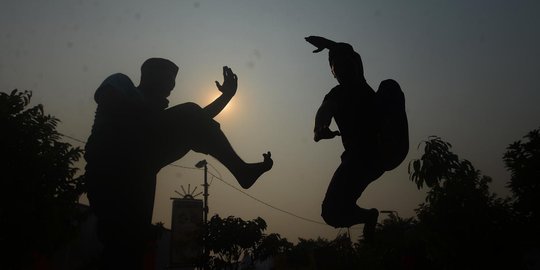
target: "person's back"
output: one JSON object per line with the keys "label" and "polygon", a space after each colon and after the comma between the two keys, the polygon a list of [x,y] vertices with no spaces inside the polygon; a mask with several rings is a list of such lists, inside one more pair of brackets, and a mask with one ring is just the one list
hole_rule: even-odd
{"label": "person's back", "polygon": [[[152,218],[153,188],[155,181],[155,174],[151,169],[145,166],[143,151],[144,139],[143,131],[148,117],[148,112],[145,108],[143,96],[137,89],[126,75],[118,73],[107,77],[96,91],[94,96],[97,106],[91,134],[85,147],[86,170],[85,174],[90,204],[91,208],[98,217],[98,236],[105,247],[103,262],[108,267],[115,265],[115,256],[123,258],[142,253],[143,244],[148,237],[149,227]],[[122,233],[117,232],[122,229]]]}
{"label": "person's back", "polygon": [[378,152],[381,159],[382,166],[385,171],[389,171],[394,169],[401,164],[407,155],[409,150],[409,142],[408,121],[405,106],[405,96],[399,84],[390,78],[381,82],[376,94],[376,115],[378,123]]}
{"label": "person's back", "polygon": [[148,112],[144,110],[144,103],[142,95],[127,76],[123,74],[118,73],[108,77],[98,88],[94,96],[97,105],[94,122],[92,129],[91,134],[85,147],[85,158],[87,162],[86,169],[87,174],[98,173],[119,173],[128,169],[134,169],[134,162],[141,162],[136,160],[138,148],[142,143],[143,136],[141,131],[144,130],[144,121]]}

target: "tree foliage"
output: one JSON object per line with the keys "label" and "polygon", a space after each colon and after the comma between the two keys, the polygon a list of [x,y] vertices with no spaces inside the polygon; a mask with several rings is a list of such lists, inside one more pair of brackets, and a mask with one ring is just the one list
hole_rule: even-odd
{"label": "tree foliage", "polygon": [[402,218],[395,212],[393,212],[377,226],[376,233],[376,241],[370,244],[360,241],[357,245],[358,253],[360,258],[361,266],[359,269],[436,269],[431,266],[426,253],[426,243],[420,232],[418,222],[415,218]]}
{"label": "tree foliage", "polygon": [[451,151],[452,145],[438,137],[432,136],[418,146],[424,146],[422,156],[409,162],[409,176],[419,189],[427,188],[426,200],[416,209],[417,218],[404,219],[391,215],[379,225],[376,231],[376,242],[372,245],[358,245],[363,268],[372,269],[525,269],[527,262],[523,259],[528,254],[538,254],[538,229],[537,208],[540,204],[538,191],[540,146],[539,131],[534,129],[521,141],[517,141],[509,146],[504,156],[504,161],[512,176],[508,186],[512,191],[513,198],[499,198],[488,189],[492,178],[484,175],[469,162]]}
{"label": "tree foliage", "polygon": [[514,209],[526,219],[539,225],[540,213],[540,129],[531,130],[523,139],[525,140],[519,140],[509,145],[503,158],[506,166],[511,174],[511,178],[507,185],[514,195]]}
{"label": "tree foliage", "polygon": [[240,262],[241,256],[245,253],[253,252],[252,251],[263,237],[263,233],[267,226],[266,222],[261,218],[245,221],[240,218],[232,216],[222,219],[217,213],[208,221],[207,246],[216,256],[213,260],[213,266],[220,269],[227,268],[232,268]]}
{"label": "tree foliage", "polygon": [[267,227],[266,223],[263,219],[259,217],[255,219],[246,221],[238,217],[230,216],[224,219],[218,215],[214,215],[208,223],[208,227],[207,246],[214,255],[210,261],[210,266],[214,269],[239,269],[242,260],[244,268],[251,269],[256,261],[263,261],[270,257],[274,258],[281,255],[288,254],[294,245],[283,238],[279,234],[273,233],[267,235],[263,233]]}
{"label": "tree foliage", "polygon": [[457,268],[473,265],[480,267],[486,267],[487,262],[493,263],[498,261],[490,258],[497,254],[496,259],[508,258],[510,254],[507,246],[513,241],[508,233],[513,229],[512,224],[515,215],[510,211],[509,201],[498,197],[489,190],[490,177],[484,175],[472,165],[470,161],[460,158],[451,151],[451,145],[438,137],[430,137],[425,143],[424,153],[419,159],[411,160],[410,177],[420,189],[425,184],[429,188],[425,201],[416,209],[422,236],[428,246],[429,258],[441,266]]}
{"label": "tree foliage", "polygon": [[[410,179],[416,183],[419,189],[423,188],[424,184],[429,188],[437,186],[444,180],[449,178],[460,166],[460,162],[458,156],[451,152],[450,149],[453,146],[449,143],[444,141],[440,138],[436,136],[430,136],[427,141],[423,141],[424,145],[424,153],[420,159],[413,159],[409,164],[409,171]],[[421,145],[419,143],[418,149]]]}
{"label": "tree foliage", "polygon": [[83,178],[77,175],[77,169],[72,166],[81,156],[82,150],[78,148],[73,148],[69,143],[61,142],[61,134],[56,131],[56,127],[59,122],[57,118],[44,114],[43,105],[29,107],[32,92],[14,90],[10,93],[0,93],[0,139],[1,156],[0,170],[2,174],[0,192],[0,242],[3,246],[3,263],[8,262],[18,263],[29,261],[28,257],[32,253],[48,254],[54,251],[69,239],[76,228],[75,217],[77,213],[76,204],[83,189]]}
{"label": "tree foliage", "polygon": [[367,248],[363,242],[353,243],[349,234],[345,233],[338,235],[334,240],[328,240],[323,238],[311,239],[306,239],[300,238],[298,243],[290,247],[287,252],[279,255],[276,260],[275,269],[355,269],[378,269],[384,253],[379,254],[371,248]]}
{"label": "tree foliage", "polygon": [[272,234],[264,235],[256,246],[253,251],[253,259],[263,261],[269,257],[286,254],[292,249],[293,245],[292,243],[288,242],[286,238],[282,238],[279,234],[275,233],[270,233]]}

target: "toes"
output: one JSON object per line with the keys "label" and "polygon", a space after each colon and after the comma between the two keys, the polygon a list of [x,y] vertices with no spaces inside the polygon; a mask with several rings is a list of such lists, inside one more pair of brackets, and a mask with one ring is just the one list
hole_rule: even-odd
{"label": "toes", "polygon": [[267,153],[263,153],[264,160],[263,163],[264,163],[266,167],[267,165],[267,170],[270,170],[273,166],[273,161],[271,157],[271,153],[268,151]]}

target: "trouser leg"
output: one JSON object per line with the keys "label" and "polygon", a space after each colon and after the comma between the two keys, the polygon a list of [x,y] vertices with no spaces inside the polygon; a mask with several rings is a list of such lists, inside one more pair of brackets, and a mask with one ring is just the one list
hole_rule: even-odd
{"label": "trouser leg", "polygon": [[328,187],[322,206],[322,216],[326,223],[334,227],[349,227],[356,224],[366,223],[369,219],[371,215],[368,209],[361,208],[355,203],[359,198],[368,185],[379,177],[383,173],[378,170],[360,169],[364,166],[359,166],[355,162],[343,161],[335,172]]}
{"label": "trouser leg", "polygon": [[101,269],[142,269],[144,255],[148,243],[152,236],[152,215],[155,186],[155,180],[132,178],[124,179],[117,177],[103,177],[98,183],[89,188],[88,195],[90,205],[97,217],[97,231],[98,237],[103,246]]}
{"label": "trouser leg", "polygon": [[245,163],[236,153],[225,135],[220,128],[220,124],[208,116],[201,107],[194,103],[185,103],[170,108],[164,111],[160,116],[157,122],[152,126],[154,135],[150,150],[153,154],[154,158],[157,162],[159,168],[167,165],[179,159],[191,150],[202,153],[211,155],[227,167],[232,172],[239,170]]}

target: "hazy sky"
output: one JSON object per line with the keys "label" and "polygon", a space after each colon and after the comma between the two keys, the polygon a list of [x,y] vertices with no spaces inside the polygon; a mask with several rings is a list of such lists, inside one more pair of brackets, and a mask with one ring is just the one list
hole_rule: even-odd
{"label": "hazy sky", "polygon": [[[485,174],[493,177],[492,189],[499,194],[507,192],[504,186],[509,177],[501,160],[506,147],[540,125],[540,92],[538,78],[540,67],[540,2],[536,1],[194,1],[168,0],[164,1],[48,1],[2,0],[0,8],[0,91],[8,92],[15,88],[33,90],[33,104],[43,103],[46,112],[61,119],[59,132],[84,140],[89,136],[96,106],[93,97],[96,87],[111,73],[122,72],[138,84],[140,64],[149,57],[169,58],[181,67],[176,87],[170,98],[172,104],[194,101],[204,106],[219,94],[213,81],[222,81],[222,65],[230,66],[239,78],[238,92],[229,107],[217,119],[238,153],[248,162],[261,162],[263,152],[271,150],[275,167],[246,192],[276,207],[320,222],[320,204],[343,149],[340,140],[313,142],[312,131],[315,113],[323,97],[336,83],[329,70],[326,52],[313,54],[313,47],[304,41],[304,36],[317,35],[352,44],[363,57],[366,79],[375,90],[382,79],[393,78],[400,83],[405,93],[410,127],[410,152],[405,162],[370,185],[359,202],[362,206],[398,211],[401,217],[410,217],[426,195],[408,179],[407,168],[408,161],[421,155],[416,146],[430,135],[437,135],[452,143],[457,154],[469,160]],[[232,215],[245,219],[264,218],[269,226],[267,232],[278,233],[292,241],[320,236],[333,239],[339,231],[329,226],[308,222],[278,211],[258,202],[217,180],[213,180],[210,187],[210,215],[217,213],[224,217]],[[202,185],[203,171],[168,166],[160,172],[154,215],[154,222],[162,221],[170,227],[171,201],[178,189]],[[207,159],[230,184],[239,187],[230,173],[213,158],[192,152],[174,164],[191,167],[200,159]],[[361,226],[354,226],[351,232],[355,238],[361,233]]]}

